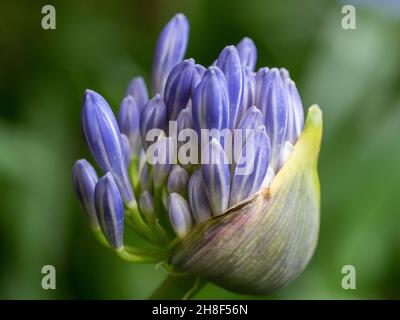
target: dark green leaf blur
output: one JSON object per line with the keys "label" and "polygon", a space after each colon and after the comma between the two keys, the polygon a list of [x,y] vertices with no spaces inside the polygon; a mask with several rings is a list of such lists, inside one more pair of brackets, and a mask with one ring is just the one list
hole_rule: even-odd
{"label": "dark green leaf blur", "polygon": [[[343,30],[342,25],[342,1],[304,0],[300,1],[264,0],[229,1],[203,0],[168,1],[164,0],[122,1],[5,1],[0,2],[0,298],[5,299],[146,299],[165,277],[166,272],[151,265],[135,265],[124,262],[97,242],[91,232],[72,190],[71,167],[77,158],[91,158],[83,140],[79,124],[79,117],[84,89],[90,88],[102,94],[116,111],[131,77],[143,74],[148,84],[155,42],[162,27],[176,12],[183,12],[188,18],[191,28],[187,56],[204,65],[211,64],[225,44],[235,44],[244,36],[252,37],[258,48],[258,66],[286,67],[297,84],[305,107],[318,102],[324,114],[324,136],[319,165],[322,199],[320,240],[314,257],[305,272],[295,282],[266,299],[373,299],[400,298],[400,18],[400,3],[390,8],[385,5],[391,1],[352,1],[356,8],[356,30]],[[197,298],[218,299],[255,298],[235,294],[209,284],[198,294]],[[41,9],[47,3],[56,7],[56,30],[43,30]],[[43,265],[53,265],[56,269],[56,290],[43,290],[41,286]],[[356,267],[356,290],[342,290],[342,268],[345,264]]]}

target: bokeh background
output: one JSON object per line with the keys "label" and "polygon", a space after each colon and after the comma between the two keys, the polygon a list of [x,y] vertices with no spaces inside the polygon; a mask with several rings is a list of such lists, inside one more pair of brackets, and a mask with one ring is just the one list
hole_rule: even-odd
{"label": "bokeh background", "polygon": [[[79,117],[83,92],[87,87],[101,92],[116,111],[131,77],[142,74],[148,82],[155,42],[162,27],[176,12],[185,12],[192,26],[187,56],[209,66],[225,45],[236,43],[245,35],[253,38],[258,47],[258,66],[285,66],[297,84],[305,107],[318,102],[324,113],[325,129],[319,168],[322,188],[322,208],[320,241],[312,262],[298,280],[268,298],[309,299],[369,299],[400,298],[400,1],[345,1],[356,5],[357,30],[343,30],[341,26],[343,2],[314,0],[294,1],[187,0],[183,1],[150,0],[136,1],[21,1],[1,0],[0,5],[0,298],[54,299],[77,298],[145,299],[165,278],[165,272],[150,265],[133,265],[122,261],[95,240],[73,193],[71,183],[71,167],[77,158],[90,158],[80,131]],[[57,272],[57,289],[45,291],[41,287],[41,267],[47,264],[55,265]],[[198,298],[220,299],[227,298],[254,298],[234,294],[209,284],[199,293]],[[50,3],[56,7],[56,30],[42,30],[41,25],[41,7]],[[348,264],[354,265],[357,272],[357,290],[343,290],[341,268]]]}

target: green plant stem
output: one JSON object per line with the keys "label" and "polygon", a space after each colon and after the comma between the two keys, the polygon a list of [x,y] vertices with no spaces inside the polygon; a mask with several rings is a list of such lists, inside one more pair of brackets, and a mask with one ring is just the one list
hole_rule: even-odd
{"label": "green plant stem", "polygon": [[162,284],[153,292],[149,299],[154,300],[186,300],[191,298],[201,289],[202,289],[206,282],[195,276],[190,274],[169,274]]}

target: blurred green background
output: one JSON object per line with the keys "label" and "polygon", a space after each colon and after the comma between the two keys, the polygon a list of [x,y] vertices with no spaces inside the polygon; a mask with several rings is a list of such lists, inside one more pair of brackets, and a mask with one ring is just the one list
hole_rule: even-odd
{"label": "blurred green background", "polygon": [[[399,1],[354,1],[357,12],[357,30],[344,30],[341,26],[343,2],[311,0],[297,1],[237,1],[194,0],[176,1],[155,0],[139,1],[0,1],[0,299],[25,298],[32,299],[89,298],[134,299],[147,297],[163,280],[165,272],[150,265],[134,265],[121,261],[94,239],[72,190],[70,172],[76,158],[90,158],[80,131],[79,117],[83,92],[87,87],[100,92],[116,110],[131,77],[142,73],[148,82],[155,42],[162,27],[176,12],[184,12],[192,25],[187,55],[206,65],[210,64],[225,45],[236,43],[245,35],[253,38],[258,47],[258,66],[283,66],[289,69],[300,90],[305,108],[317,102],[324,112],[325,130],[319,168],[322,188],[322,203],[320,241],[314,257],[305,272],[294,283],[267,298],[320,299],[400,298],[400,6]],[[46,264],[55,265],[57,272],[57,289],[45,291],[41,287],[41,267]],[[42,30],[41,25],[41,7],[50,3],[56,7],[56,30]],[[342,265],[353,264],[357,271],[357,290],[342,290]],[[234,294],[209,284],[199,293],[198,298],[253,298]]]}

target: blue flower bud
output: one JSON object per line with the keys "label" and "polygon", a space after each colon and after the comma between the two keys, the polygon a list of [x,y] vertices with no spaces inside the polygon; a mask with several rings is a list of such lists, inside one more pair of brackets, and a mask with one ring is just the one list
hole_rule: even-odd
{"label": "blue flower bud", "polygon": [[165,88],[164,97],[167,108],[168,120],[173,121],[177,120],[178,115],[182,109],[186,108],[193,91],[200,81],[201,77],[193,59],[188,59],[181,62],[174,67],[168,77]]}
{"label": "blue flower bud", "polygon": [[125,202],[129,203],[134,200],[133,191],[129,179],[125,163],[125,159],[122,148],[121,135],[117,122],[111,109],[103,97],[97,93],[91,90],[86,90],[84,97],[82,113],[81,114],[81,125],[85,139],[93,156],[103,172],[110,172],[113,176],[116,182]]}
{"label": "blue flower bud", "polygon": [[253,130],[254,131],[259,127],[263,125],[264,121],[263,116],[261,112],[256,106],[251,106],[244,115],[243,119],[242,119],[237,128],[238,130],[242,130],[242,139],[243,137],[242,143],[244,143],[248,134],[249,134],[249,130]]}
{"label": "blue flower bud", "polygon": [[189,175],[187,171],[179,165],[175,165],[172,169],[169,175],[167,185],[167,189],[169,193],[180,193],[186,190],[186,187],[189,179]]}
{"label": "blue flower bud", "polygon": [[175,154],[174,139],[171,137],[162,137],[149,147],[146,153],[147,158],[153,166],[152,171],[153,183],[155,188],[160,188],[163,184],[168,176],[170,170],[173,163],[176,163],[175,159],[176,155]]}
{"label": "blue flower bud", "polygon": [[148,100],[148,93],[146,85],[143,78],[141,77],[134,77],[128,85],[126,92],[127,97],[128,95],[132,96],[135,100],[140,111],[144,106],[145,104]]}
{"label": "blue flower bud", "polygon": [[129,140],[131,151],[136,158],[139,154],[141,146],[141,142],[139,122],[140,118],[140,110],[134,98],[129,95],[124,98],[121,104],[117,119],[118,124],[121,132],[127,136]]}
{"label": "blue flower bud", "polygon": [[211,213],[208,200],[206,191],[204,186],[204,182],[202,177],[201,170],[196,170],[191,176],[188,185],[188,197],[192,214],[194,219],[196,223],[200,223],[206,220],[211,217]]}
{"label": "blue flower bud", "polygon": [[298,137],[303,130],[304,120],[303,106],[302,105],[301,99],[295,84],[291,79],[287,79],[285,83],[287,91],[289,107],[288,120],[288,126],[286,136],[286,140],[290,141],[294,145]]}
{"label": "blue flower bud", "polygon": [[172,227],[174,231],[178,237],[182,238],[189,232],[191,227],[193,223],[188,203],[180,194],[176,193],[171,193],[168,198],[168,211]]}
{"label": "blue flower bud", "polygon": [[218,67],[210,67],[205,73],[201,81],[195,90],[192,99],[192,119],[194,128],[200,136],[201,129],[214,129],[221,130],[229,127],[229,100],[227,90],[227,85],[222,72]]}
{"label": "blue flower bud", "polygon": [[131,158],[131,150],[130,143],[128,138],[125,134],[121,134],[121,140],[123,152],[124,157],[126,166],[128,169],[130,164]]}
{"label": "blue flower bud", "polygon": [[[183,160],[181,156],[183,154],[187,156],[189,154],[187,150],[194,150],[198,151],[198,146],[193,144],[197,142],[187,137],[193,129],[192,112],[192,107],[188,107],[181,111],[177,119],[177,128],[176,132],[177,138],[179,137],[181,138],[177,139],[177,143],[178,159],[183,161],[183,166],[189,166],[197,161],[198,155],[194,153],[193,157],[193,161],[188,159]],[[191,129],[187,131],[181,132],[186,129]],[[192,157],[191,151],[189,152]],[[181,136],[179,134],[182,132]]]}
{"label": "blue flower bud", "polygon": [[140,211],[144,217],[146,221],[154,221],[155,217],[154,201],[152,196],[150,192],[146,191],[140,195],[139,204]]}
{"label": "blue flower bud", "polygon": [[240,105],[240,109],[241,113],[238,118],[238,122],[240,122],[244,114],[247,110],[249,108],[254,105],[255,105],[255,94],[256,80],[255,73],[248,68],[247,67],[243,67],[243,88]]}
{"label": "blue flower bud", "polygon": [[211,209],[214,215],[218,215],[223,213],[227,209],[229,200],[230,188],[230,173],[229,164],[223,149],[216,139],[213,138],[207,145],[202,152],[201,165],[201,170],[204,183]]}
{"label": "blue flower bud", "polygon": [[200,77],[201,80],[202,78],[203,77],[206,70],[206,69],[203,65],[199,64],[196,64],[195,67]]}
{"label": "blue flower bud", "polygon": [[256,65],[257,57],[257,50],[253,40],[247,37],[244,37],[236,46],[237,49],[239,54],[242,65],[247,67],[251,70],[253,71]]}
{"label": "blue flower bud", "polygon": [[179,132],[185,129],[193,128],[192,113],[192,109],[188,107],[187,107],[180,112],[176,120],[177,122],[177,133],[179,136]]}
{"label": "blue flower bud", "polygon": [[152,141],[147,141],[146,136],[148,132],[152,129],[157,129],[164,130],[166,123],[166,112],[167,114],[166,106],[163,99],[158,93],[157,95],[148,101],[142,110],[140,116],[140,131],[142,139],[142,142],[146,149],[147,149],[149,145],[153,143]]}
{"label": "blue flower bud", "polygon": [[113,176],[109,173],[108,173],[99,180],[96,185],[94,194],[97,217],[102,231],[111,246],[116,249],[119,249],[123,247],[123,235],[124,213],[124,209],[121,197]]}
{"label": "blue flower bud", "polygon": [[242,153],[235,168],[234,175],[232,181],[231,192],[229,206],[233,206],[259,190],[267,173],[271,149],[270,142],[264,126],[260,126],[254,133],[254,141],[248,140],[242,150]]}
{"label": "blue flower bud", "polygon": [[243,86],[243,80],[242,67],[238,51],[234,46],[226,46],[222,51],[219,56],[217,60],[217,65],[222,71],[226,79],[228,89],[229,99],[229,128],[232,129],[237,125],[238,117],[242,114],[241,107],[241,98]]}
{"label": "blue flower bud", "polygon": [[152,186],[152,171],[149,172],[149,169],[146,163],[145,165],[140,168],[139,173],[139,187],[141,192],[148,190],[150,190]]}
{"label": "blue flower bud", "polygon": [[94,169],[86,159],[82,159],[75,162],[72,172],[72,177],[74,190],[78,198],[80,203],[88,218],[91,228],[95,229],[99,228],[99,224],[97,219],[95,207],[94,202],[94,192],[95,186],[98,180],[98,177]]}
{"label": "blue flower bud", "polygon": [[275,68],[268,70],[267,68],[263,68],[258,71],[256,78],[256,104],[263,114],[267,133],[271,141],[271,165],[274,169],[276,171],[279,165],[279,158],[286,134],[288,117],[288,101],[284,84],[281,77],[279,70]]}
{"label": "blue flower bud", "polygon": [[189,25],[186,17],[182,14],[177,14],[169,21],[160,34],[156,46],[152,72],[152,78],[153,92],[154,94],[158,93],[163,94],[165,85],[168,76],[173,67],[180,62],[181,62],[185,54],[189,35]]}

